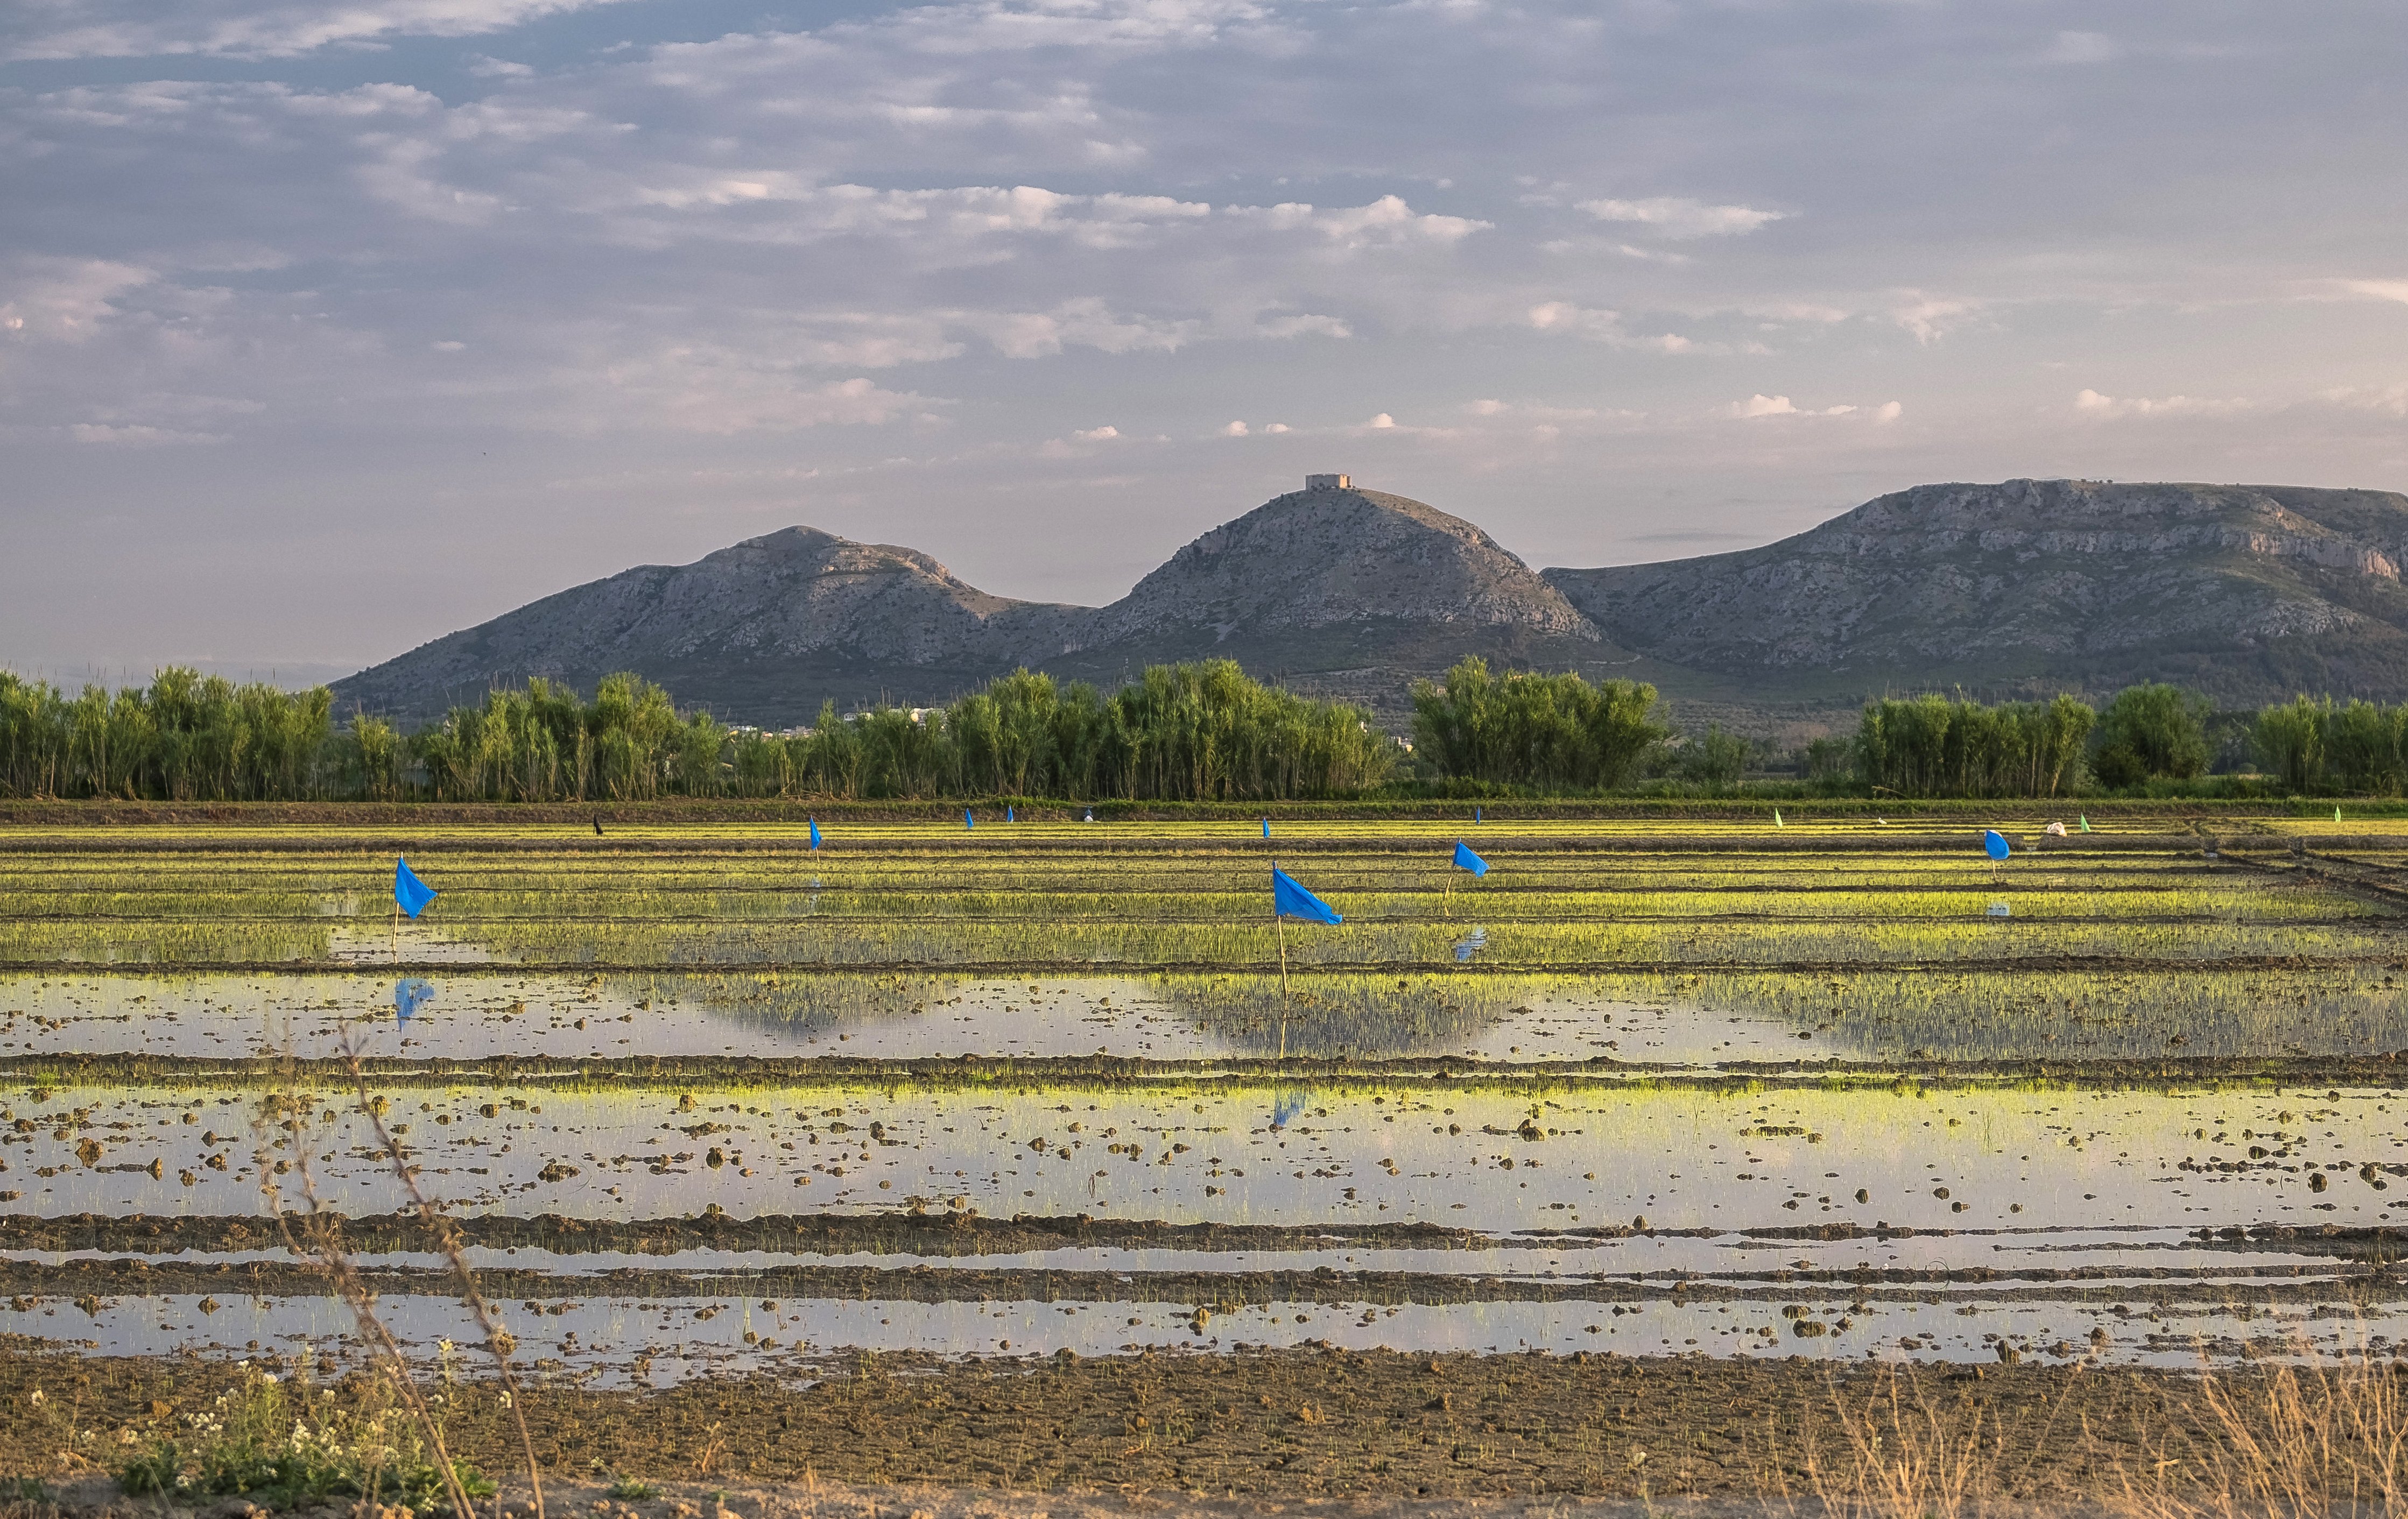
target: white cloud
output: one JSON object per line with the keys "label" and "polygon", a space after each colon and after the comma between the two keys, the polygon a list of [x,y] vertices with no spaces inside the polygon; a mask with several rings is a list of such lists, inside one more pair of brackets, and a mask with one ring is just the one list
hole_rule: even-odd
{"label": "white cloud", "polygon": [[1090,442],[1100,442],[1117,438],[1121,436],[1117,426],[1107,424],[1093,429],[1074,432],[1072,437],[1080,441]]}
{"label": "white cloud", "polygon": [[[1789,213],[1758,209],[1740,205],[1715,205],[1686,197],[1655,197],[1636,200],[1598,199],[1580,202],[1579,208],[1600,221],[1643,224],[1671,238],[1691,238],[1719,236],[1742,236],[1755,232],[1770,222],[1786,218]],[[1645,257],[1635,250],[1624,249],[1625,252]]]}
{"label": "white cloud", "polygon": [[1367,424],[1370,430],[1386,430],[1396,428],[1398,424],[1391,414],[1383,411],[1373,416]]}
{"label": "white cloud", "polygon": [[2179,394],[2161,398],[2134,397],[2121,398],[2105,394],[2086,387],[2075,395],[2074,406],[2081,414],[2104,419],[2141,417],[2227,416],[2257,408],[2256,401],[2236,398],[2221,399],[2197,398]]}
{"label": "white cloud", "polygon": [[1290,432],[1291,428],[1286,424],[1279,423],[1273,423],[1267,425],[1265,431],[1268,434],[1284,434]]}
{"label": "white cloud", "polygon": [[155,279],[154,271],[136,265],[107,260],[32,256],[21,258],[0,269],[0,332],[14,337],[79,344],[95,337],[103,323],[118,312],[117,298]]}
{"label": "white cloud", "polygon": [[1612,309],[1584,308],[1569,302],[1554,301],[1532,306],[1524,315],[1528,325],[1537,331],[1567,333],[1620,348],[1677,355],[1706,351],[1702,346],[1680,334],[1637,335],[1627,331],[1620,313]]}
{"label": "white cloud", "polygon": [[1082,297],[1063,303],[1050,311],[961,315],[958,319],[985,337],[999,351],[1011,358],[1034,358],[1060,353],[1067,347],[1085,347],[1114,354],[1142,351],[1173,351],[1197,338],[1204,325],[1197,319],[1169,320],[1115,314],[1098,297]]}
{"label": "white cloud", "polygon": [[141,424],[75,423],[68,430],[70,437],[78,443],[140,448],[184,444],[213,444],[226,441],[226,435],[174,430]]}
{"label": "white cloud", "polygon": [[1890,317],[1897,324],[1914,335],[1919,343],[1930,344],[1951,332],[1981,318],[1987,303],[1971,297],[1929,295],[1918,291],[1901,292],[1891,307]]}
{"label": "white cloud", "polygon": [[[1724,408],[1726,415],[1741,419],[1796,416],[1802,417],[1844,417],[1857,414],[1861,408],[1852,404],[1838,404],[1819,408],[1799,408],[1786,395],[1767,395],[1759,393]],[[1876,422],[1892,422],[1903,411],[1899,403],[1891,402],[1874,409],[1870,415]]]}
{"label": "white cloud", "polygon": [[251,58],[287,57],[338,44],[357,44],[407,36],[458,37],[509,29],[547,15],[580,9],[608,0],[299,0],[249,6],[236,0],[180,0],[163,6],[141,0],[84,0],[71,7],[29,5],[19,8],[14,23],[0,29],[0,58],[32,60],[201,54]]}
{"label": "white cloud", "polygon": [[2339,282],[2344,290],[2353,294],[2387,301],[2408,303],[2408,279],[2346,279]]}
{"label": "white cloud", "polygon": [[1873,413],[1874,420],[1880,423],[1890,423],[1899,420],[1903,410],[1902,404],[1894,400],[1885,403],[1877,408]]}
{"label": "white cloud", "polygon": [[1319,336],[1343,339],[1354,336],[1349,323],[1337,317],[1306,313],[1288,316],[1257,318],[1253,328],[1254,336],[1270,338],[1283,338],[1300,336]]}
{"label": "white cloud", "polygon": [[1346,251],[1421,245],[1451,245],[1494,225],[1490,222],[1448,215],[1415,213],[1401,197],[1390,193],[1360,207],[1319,209],[1310,203],[1283,203],[1271,206],[1228,206],[1223,212],[1229,218],[1273,231],[1305,230],[1316,233],[1329,243]]}
{"label": "white cloud", "polygon": [[1248,424],[1242,421],[1231,421],[1221,431],[1223,436],[1230,437],[1243,437],[1249,436],[1250,430]]}

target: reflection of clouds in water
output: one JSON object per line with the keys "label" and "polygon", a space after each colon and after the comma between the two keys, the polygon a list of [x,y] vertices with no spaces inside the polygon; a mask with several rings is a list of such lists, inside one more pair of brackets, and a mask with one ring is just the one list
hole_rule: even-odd
{"label": "reflection of clouds in water", "polygon": [[437,988],[432,982],[423,978],[401,979],[395,985],[394,998],[397,1018],[405,1022],[435,998]]}

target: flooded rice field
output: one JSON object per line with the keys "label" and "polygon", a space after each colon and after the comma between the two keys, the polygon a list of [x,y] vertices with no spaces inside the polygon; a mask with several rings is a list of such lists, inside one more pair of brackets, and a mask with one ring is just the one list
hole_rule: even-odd
{"label": "flooded rice field", "polygon": [[[1265,840],[1236,824],[866,829],[812,855],[796,829],[467,832],[398,841],[319,829],[111,831],[106,848],[20,830],[0,850],[0,1334],[90,1354],[342,1352],[351,1311],[289,1245],[274,1209],[337,1214],[383,1320],[415,1354],[474,1335],[396,1167],[444,1205],[530,1364],[600,1386],[813,1369],[863,1350],[999,1361],[1323,1344],[1367,1350],[2191,1364],[2408,1340],[2391,1262],[2408,1253],[2408,1107],[2386,1063],[2408,1042],[2408,940],[2376,847],[2332,865],[2272,831],[2050,840],[1998,870],[1963,832],[1799,831],[1771,846],[1734,829],[1483,828],[1486,879],[1445,874],[1457,826],[1292,824],[1280,860],[1347,918],[1337,927],[1270,922]],[[397,845],[439,896],[422,920],[395,924],[385,890]]]}

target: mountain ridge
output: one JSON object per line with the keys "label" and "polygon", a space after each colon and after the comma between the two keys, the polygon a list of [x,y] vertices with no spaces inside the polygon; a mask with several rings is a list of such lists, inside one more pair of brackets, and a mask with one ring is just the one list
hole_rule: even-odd
{"label": "mountain ridge", "polygon": [[1410,681],[1475,653],[1494,662],[1650,679],[1677,708],[1740,720],[1776,709],[1838,711],[1888,689],[1970,686],[2003,695],[2065,688],[2094,695],[2138,679],[2173,679],[2239,705],[2310,688],[2408,700],[2408,495],[2313,488],[2021,480],[1919,486],[1884,495],[1779,542],[1720,554],[1598,569],[1532,568],[1471,523],[1409,497],[1323,482],[1280,495],[1190,541],[1119,599],[1100,609],[1017,600],[972,587],[925,552],[794,527],[745,540],[684,566],[644,566],[555,594],[337,681],[343,705],[420,720],[497,684],[540,675],[585,687],[611,669],[633,669],[725,716],[773,725],[807,721],[822,701],[934,703],[1020,665],[1108,683],[1158,660],[1232,656],[1258,675],[1401,716]]}

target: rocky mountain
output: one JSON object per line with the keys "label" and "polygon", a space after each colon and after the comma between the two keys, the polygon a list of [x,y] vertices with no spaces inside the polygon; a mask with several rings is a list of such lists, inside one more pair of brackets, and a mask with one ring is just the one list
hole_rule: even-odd
{"label": "rocky mountain", "polygon": [[2302,690],[2408,698],[2408,598],[2400,572],[2408,556],[2408,496],[2378,491],[2021,480],[1992,485],[1928,485],[1883,496],[1796,537],[1756,549],[1669,563],[1546,572],[1546,579],[1670,690],[1850,702],[1884,690],[1962,687],[1994,695],[2070,689],[2102,695],[2137,680],[2170,680],[2241,706]]}
{"label": "rocky mountain", "polygon": [[1495,663],[1650,679],[1684,712],[1767,726],[1771,713],[1832,715],[1881,692],[1960,687],[1993,697],[2069,689],[2101,695],[2138,679],[2172,679],[2241,706],[2302,689],[2408,700],[2408,495],[2359,491],[2058,480],[1923,486],[1879,498],[1796,537],[1755,550],[1657,564],[1535,572],[1473,524],[1416,501],[1320,478],[1197,538],[1112,605],[1098,609],[1014,601],[970,587],[924,553],[795,528],[746,541],[683,566],[644,566],[545,598],[337,682],[339,703],[422,721],[495,684],[544,674],[587,690],[605,672],[631,668],[725,716],[774,725],[808,721],[822,701],[934,703],[1020,665],[1111,683],[1155,661],[1226,655],[1261,675],[1401,716],[1409,680],[1476,652]]}
{"label": "rocky mountain", "polygon": [[610,670],[632,669],[666,685],[681,699],[765,725],[808,722],[822,701],[934,703],[1023,664],[1068,678],[1116,681],[1151,662],[1216,656],[1387,708],[1398,704],[1410,672],[1440,668],[1469,651],[1526,664],[1595,658],[1597,633],[1559,592],[1472,524],[1401,496],[1326,485],[1283,495],[1190,543],[1120,600],[1099,609],[1015,601],[971,588],[933,559],[910,549],[861,544],[800,526],[746,541],[683,566],[644,566],[552,595],[337,682],[338,703],[422,722],[497,684],[540,675],[586,688]]}
{"label": "rocky mountain", "polygon": [[824,695],[842,700],[920,700],[976,684],[1022,655],[1059,642],[1059,626],[1085,609],[1010,600],[972,588],[926,554],[904,548],[859,543],[796,526],[737,544],[684,566],[646,566],[548,596],[482,624],[439,638],[336,684],[338,702],[423,721],[456,703],[478,701],[491,686],[541,675],[587,690],[604,674],[631,669],[659,681],[683,700],[772,721],[801,721]]}

